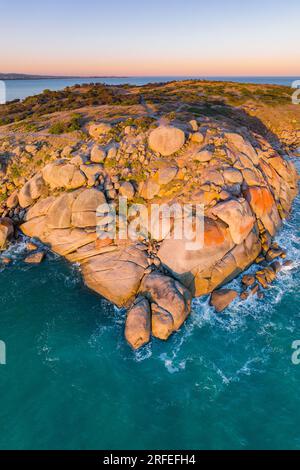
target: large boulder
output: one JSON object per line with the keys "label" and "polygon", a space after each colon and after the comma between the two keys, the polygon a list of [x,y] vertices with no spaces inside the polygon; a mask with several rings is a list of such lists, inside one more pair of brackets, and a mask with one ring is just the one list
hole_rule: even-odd
{"label": "large boulder", "polygon": [[154,272],[145,275],[142,281],[140,289],[140,293],[150,301],[153,314],[152,319],[152,331],[153,335],[161,339],[167,339],[173,332],[178,330],[186,319],[190,312],[192,296],[188,289],[171,277],[166,276],[159,272]]}
{"label": "large boulder", "polygon": [[39,217],[44,216],[48,213],[49,210],[52,205],[56,200],[55,196],[51,196],[44,199],[42,199],[29,208],[26,215],[26,221]]}
{"label": "large boulder", "polygon": [[258,219],[260,219],[265,228],[271,236],[274,236],[278,227],[281,225],[281,219],[279,215],[275,200],[271,192],[268,188],[264,187],[249,187],[245,193],[252,210]]}
{"label": "large boulder", "polygon": [[133,349],[137,349],[148,343],[150,339],[151,329],[151,314],[149,302],[142,296],[138,296],[134,303],[127,313],[125,331],[125,335],[127,342],[131,345]]}
{"label": "large boulder", "polygon": [[159,153],[164,156],[168,156],[175,153],[181,149],[185,142],[185,135],[183,131],[175,127],[167,126],[161,126],[154,130],[150,133],[148,142],[151,149],[155,152]]}
{"label": "large boulder", "polygon": [[247,140],[246,141],[242,135],[235,133],[231,133],[229,132],[224,134],[228,142],[232,145],[240,152],[241,152],[250,158],[254,165],[257,165],[259,162],[259,158],[257,153],[253,146]]}
{"label": "large boulder", "polygon": [[77,194],[74,192],[70,193],[64,193],[55,200],[47,212],[47,216],[46,220],[47,226],[51,229],[66,229],[71,227],[72,209],[73,204]]}
{"label": "large boulder", "polygon": [[85,282],[88,287],[105,297],[119,307],[123,307],[129,305],[135,297],[138,291],[145,270],[148,266],[147,257],[145,252],[134,246],[116,247],[115,251],[110,251],[90,258],[83,262],[82,267],[82,271]]}
{"label": "large boulder", "polygon": [[52,190],[61,188],[70,189],[76,189],[81,187],[85,185],[86,179],[83,173],[74,165],[63,160],[58,160],[54,162],[47,165],[42,171],[43,177],[46,182]]}
{"label": "large boulder", "polygon": [[238,245],[244,240],[246,239],[253,227],[255,222],[255,218],[252,213],[249,205],[246,200],[242,199],[238,200],[232,200],[234,199],[217,204],[211,211],[213,215],[214,215],[227,224],[229,228],[230,234],[234,243]]}
{"label": "large boulder", "polygon": [[58,254],[66,257],[80,248],[96,241],[97,236],[95,232],[91,232],[78,228],[70,228],[68,229],[55,229],[50,231],[47,235],[42,241],[50,245],[51,249]]}
{"label": "large boulder", "polygon": [[72,207],[72,215],[71,220],[72,226],[77,227],[83,228],[88,227],[96,227],[97,223],[97,209],[106,204],[106,200],[104,195],[102,192],[95,189],[87,189],[82,191],[76,199]]}
{"label": "large boulder", "polygon": [[209,293],[209,280],[213,266],[229,252],[234,247],[234,243],[227,228],[223,222],[213,220],[210,218],[205,217],[203,239],[195,240],[195,246],[190,246],[191,241],[183,237],[180,239],[175,239],[171,234],[170,238],[163,241],[157,255],[167,269],[196,296]]}
{"label": "large boulder", "polygon": [[42,195],[45,188],[45,182],[41,174],[37,174],[26,183],[20,191],[18,195],[19,203],[22,208],[26,208],[29,206],[37,199]]}

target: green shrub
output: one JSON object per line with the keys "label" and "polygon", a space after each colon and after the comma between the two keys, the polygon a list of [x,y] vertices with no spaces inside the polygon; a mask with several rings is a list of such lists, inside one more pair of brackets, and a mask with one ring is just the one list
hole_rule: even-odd
{"label": "green shrub", "polygon": [[57,135],[62,134],[66,132],[65,124],[62,122],[59,122],[55,123],[50,127],[49,132],[51,134]]}
{"label": "green shrub", "polygon": [[58,134],[56,135],[72,132],[77,131],[81,129],[81,115],[79,114],[74,114],[69,121],[65,122],[61,122],[61,121],[55,123],[50,127],[49,132],[51,134]]}

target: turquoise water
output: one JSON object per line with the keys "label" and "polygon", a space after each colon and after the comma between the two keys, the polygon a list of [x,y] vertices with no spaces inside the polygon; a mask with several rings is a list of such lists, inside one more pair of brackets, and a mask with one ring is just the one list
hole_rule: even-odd
{"label": "turquoise water", "polygon": [[134,85],[143,85],[152,82],[166,82],[172,80],[178,80],[194,78],[217,80],[227,80],[245,83],[254,83],[263,84],[267,83],[272,84],[283,85],[291,87],[292,83],[300,77],[186,77],[178,76],[166,77],[158,76],[156,77],[136,77],[114,78],[101,78],[97,79],[89,78],[65,79],[51,79],[29,80],[10,80],[5,81],[7,92],[7,101],[15,99],[23,99],[29,96],[41,93],[43,90],[48,89],[55,91],[80,83],[104,83],[112,85],[118,85],[126,83]]}
{"label": "turquoise water", "polygon": [[299,269],[300,263],[300,201],[298,197],[292,216],[278,236],[278,241],[288,249],[289,257],[295,261],[295,268],[283,271],[263,300],[250,300],[244,303],[235,302],[224,315],[216,315],[209,306],[206,298],[195,300],[192,315],[183,328],[166,343],[154,341],[137,353],[132,352],[123,339],[124,315],[84,287],[77,269],[52,254],[39,266],[25,266],[19,259],[22,254],[23,246],[9,250],[15,259],[14,265],[0,272],[0,338],[7,344],[7,365],[0,367],[0,449],[188,449],[300,449],[300,366],[291,364],[292,342],[300,339]]}

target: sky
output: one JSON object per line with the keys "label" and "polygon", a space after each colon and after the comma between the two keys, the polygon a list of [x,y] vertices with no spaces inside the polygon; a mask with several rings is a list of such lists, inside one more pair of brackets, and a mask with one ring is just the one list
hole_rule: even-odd
{"label": "sky", "polygon": [[300,76],[300,0],[97,0],[82,1],[74,0],[53,0],[45,2],[38,0],[0,0],[0,72],[63,75],[165,76],[170,75],[184,76],[277,75]]}

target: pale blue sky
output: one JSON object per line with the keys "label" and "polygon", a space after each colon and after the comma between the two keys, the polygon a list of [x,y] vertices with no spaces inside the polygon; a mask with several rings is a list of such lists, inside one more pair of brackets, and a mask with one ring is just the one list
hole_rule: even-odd
{"label": "pale blue sky", "polygon": [[53,0],[46,3],[37,0],[11,1],[0,0],[1,27],[0,72],[25,72],[32,73],[65,74],[166,75],[300,75],[300,69],[300,0],[254,0],[250,1],[232,0],[161,0],[143,1],[139,0],[89,1]]}

